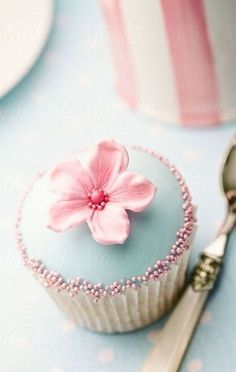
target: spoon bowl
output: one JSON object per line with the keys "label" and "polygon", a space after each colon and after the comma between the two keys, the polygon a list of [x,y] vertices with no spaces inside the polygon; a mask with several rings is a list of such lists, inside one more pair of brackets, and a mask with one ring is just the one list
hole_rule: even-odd
{"label": "spoon bowl", "polygon": [[223,191],[230,206],[234,206],[236,204],[236,137],[235,137],[230,148],[225,161],[222,174],[222,185]]}

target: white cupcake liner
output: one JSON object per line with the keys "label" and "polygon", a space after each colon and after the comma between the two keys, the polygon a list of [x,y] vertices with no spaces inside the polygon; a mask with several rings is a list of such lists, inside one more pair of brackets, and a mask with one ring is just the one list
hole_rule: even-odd
{"label": "white cupcake liner", "polygon": [[[98,302],[94,302],[92,298],[82,293],[78,293],[75,297],[71,297],[68,292],[56,292],[53,287],[46,288],[47,292],[51,296],[58,306],[66,315],[70,319],[76,324],[87,328],[94,331],[106,333],[121,333],[135,330],[153,323],[170,310],[176,302],[184,286],[187,266],[190,254],[189,248],[179,259],[176,263],[172,265],[170,271],[157,281],[151,280],[142,284],[140,288],[135,290],[130,288],[123,294],[100,299]],[[193,241],[193,234],[190,240]]]}

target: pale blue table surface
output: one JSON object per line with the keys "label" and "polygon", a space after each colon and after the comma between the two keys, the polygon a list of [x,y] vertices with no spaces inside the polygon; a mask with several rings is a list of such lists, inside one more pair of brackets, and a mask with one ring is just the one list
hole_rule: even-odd
{"label": "pale blue table surface", "polygon": [[[151,147],[169,157],[182,171],[191,189],[195,203],[198,207],[198,219],[199,227],[191,260],[192,266],[202,248],[214,237],[224,212],[224,202],[221,198],[218,182],[220,160],[226,146],[236,130],[234,123],[213,129],[191,130],[163,124],[131,111],[122,104],[113,89],[113,75],[107,38],[97,1],[58,0],[55,15],[55,21],[50,39],[39,61],[26,78],[7,96],[0,103],[0,207],[0,240],[0,277],[1,304],[0,309],[0,372],[7,372],[122,372],[135,372],[139,370],[152,345],[154,335],[162,328],[163,320],[143,330],[130,334],[109,336],[96,334],[76,327],[66,319],[22,265],[15,247],[13,233],[13,220],[18,200],[33,175],[75,149],[100,139],[113,137],[122,142],[137,143]],[[236,370],[236,282],[235,278],[236,258],[236,232],[230,239],[229,250],[221,282],[209,301],[192,343],[180,371],[227,372]]]}

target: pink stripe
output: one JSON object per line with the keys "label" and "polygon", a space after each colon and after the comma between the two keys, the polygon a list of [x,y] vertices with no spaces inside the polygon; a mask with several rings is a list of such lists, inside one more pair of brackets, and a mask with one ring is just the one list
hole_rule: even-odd
{"label": "pink stripe", "polygon": [[211,47],[205,18],[203,0],[161,0],[169,43],[170,50],[176,82],[176,87],[180,108],[180,113],[181,121],[187,125],[195,125],[216,124],[220,121],[218,91],[216,75]]}
{"label": "pink stripe", "polygon": [[117,87],[118,91],[125,100],[131,107],[135,107],[137,103],[136,94],[134,72],[131,53],[128,43],[124,23],[122,17],[122,13],[119,0],[101,0],[102,7],[105,18],[108,28],[112,44],[113,52],[114,63],[116,67],[117,71]]}

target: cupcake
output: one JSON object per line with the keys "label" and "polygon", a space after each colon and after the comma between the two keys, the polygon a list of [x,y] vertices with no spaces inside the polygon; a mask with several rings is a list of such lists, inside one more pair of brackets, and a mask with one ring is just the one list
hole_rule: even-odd
{"label": "cupcake", "polygon": [[19,207],[16,225],[17,246],[25,264],[61,309],[73,321],[92,330],[110,333],[131,331],[145,326],[155,321],[172,308],[183,287],[192,239],[195,225],[194,212],[189,191],[180,173],[170,162],[155,152],[138,146],[126,147],[116,142],[106,140],[88,148],[77,152],[45,173],[40,173],[26,192]]}

